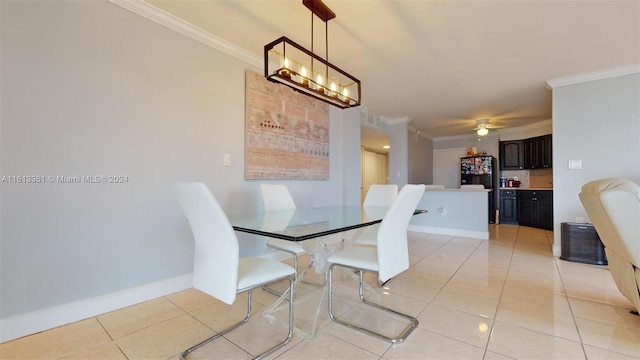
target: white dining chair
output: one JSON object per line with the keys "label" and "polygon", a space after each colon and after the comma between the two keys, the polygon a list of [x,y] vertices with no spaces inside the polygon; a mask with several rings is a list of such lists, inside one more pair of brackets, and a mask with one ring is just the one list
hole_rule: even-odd
{"label": "white dining chair", "polygon": [[[377,207],[390,207],[398,195],[398,187],[394,184],[374,184],[369,187],[363,203],[363,209],[366,215],[368,208]],[[353,242],[359,245],[364,245],[375,246],[377,242],[377,233],[379,226],[379,224],[369,226],[365,227],[356,232],[354,236],[355,240]]]}
{"label": "white dining chair", "polygon": [[[265,211],[296,210],[296,205],[286,185],[280,184],[261,184],[260,187],[263,204]],[[299,242],[292,241],[274,238],[266,238],[266,245],[267,247],[288,253],[292,255],[296,272],[295,277],[296,281],[301,272],[298,272],[299,256],[308,253]],[[280,296],[283,294],[269,287],[264,287],[264,289],[276,295]],[[309,262],[305,268],[305,270],[309,268],[313,265],[313,256],[312,255]],[[319,284],[308,281],[304,283],[320,286],[324,286],[324,284]]]}
{"label": "white dining chair", "polygon": [[[406,338],[418,325],[418,320],[414,317],[401,313],[365,299],[363,287],[364,286],[363,271],[377,273],[379,282],[384,283],[395,276],[403,272],[409,268],[409,261],[407,237],[408,224],[424,192],[425,185],[405,185],[399,193],[396,199],[385,215],[378,230],[376,247],[352,247],[336,252],[327,259],[330,264],[328,276],[328,309],[330,318],[334,321],[349,327],[381,338],[394,343],[403,342]],[[398,336],[390,337],[376,331],[364,328],[353,323],[338,319],[333,311],[333,271],[338,266],[352,269],[359,273],[359,295],[362,303],[407,319],[409,323]]]}
{"label": "white dining chair", "polygon": [[394,184],[374,184],[369,187],[362,206],[386,207],[390,206],[396,198],[398,194],[398,186]]}
{"label": "white dining chair", "polygon": [[[185,183],[174,186],[181,207],[192,231],[195,244],[193,275],[193,287],[230,305],[235,302],[237,294],[248,292],[247,312],[245,318],[213,336],[185,350],[179,357],[183,359],[195,350],[237,328],[247,323],[251,315],[252,290],[274,282],[288,280],[291,297],[295,294],[294,278],[296,272],[292,267],[278,261],[254,257],[239,258],[239,244],[235,233],[225,213],[207,187],[201,183]],[[290,300],[289,311],[289,331],[284,340],[256,357],[259,358],[267,355],[288,343],[292,337],[294,321],[294,302]]]}

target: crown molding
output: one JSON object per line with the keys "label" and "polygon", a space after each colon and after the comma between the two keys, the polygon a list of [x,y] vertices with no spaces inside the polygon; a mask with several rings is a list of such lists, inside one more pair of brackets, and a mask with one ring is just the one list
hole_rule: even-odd
{"label": "crown molding", "polygon": [[255,54],[208,32],[188,22],[162,10],[142,0],[108,0],[109,2],[155,22],[166,27],[238,59],[258,68],[263,69],[264,65],[263,58]]}
{"label": "crown molding", "polygon": [[640,73],[640,64],[632,64],[630,65],[588,73],[565,77],[553,80],[546,80],[547,88],[551,90],[555,88],[570,85],[578,84],[586,82],[605,79],[620,76]]}
{"label": "crown molding", "polygon": [[414,127],[409,125],[407,128],[409,132],[414,133],[414,136],[419,136],[426,139],[431,140],[433,140],[433,138],[428,135],[423,133],[422,130],[420,130]]}
{"label": "crown molding", "polygon": [[446,141],[458,140],[471,139],[483,139],[495,137],[500,135],[495,131],[490,129],[489,133],[487,135],[483,136],[479,136],[474,132],[469,134],[441,137],[433,138],[433,142]]}
{"label": "crown molding", "polygon": [[381,121],[386,124],[390,125],[401,124],[408,124],[411,120],[411,118],[406,116],[404,117],[394,118],[390,118],[383,116],[381,116]]}

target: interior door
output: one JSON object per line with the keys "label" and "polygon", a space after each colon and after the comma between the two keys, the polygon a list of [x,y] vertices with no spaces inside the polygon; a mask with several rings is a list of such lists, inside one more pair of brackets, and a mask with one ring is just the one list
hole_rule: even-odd
{"label": "interior door", "polygon": [[361,201],[364,201],[365,196],[369,188],[373,184],[387,184],[388,164],[388,157],[386,154],[382,154],[364,149],[362,149],[362,194]]}
{"label": "interior door", "polygon": [[446,188],[459,188],[461,183],[461,173],[460,158],[466,156],[466,148],[455,148],[453,149],[448,149],[434,150],[434,184],[438,184],[445,185]]}

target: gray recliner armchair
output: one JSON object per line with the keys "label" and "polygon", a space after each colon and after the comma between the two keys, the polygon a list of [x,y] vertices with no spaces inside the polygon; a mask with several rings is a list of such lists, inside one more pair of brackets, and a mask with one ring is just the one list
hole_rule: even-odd
{"label": "gray recliner armchair", "polygon": [[589,182],[583,186],[579,197],[604,246],[610,270],[616,284],[621,293],[632,302],[636,310],[631,312],[637,315],[640,310],[640,185],[626,179],[610,178]]}

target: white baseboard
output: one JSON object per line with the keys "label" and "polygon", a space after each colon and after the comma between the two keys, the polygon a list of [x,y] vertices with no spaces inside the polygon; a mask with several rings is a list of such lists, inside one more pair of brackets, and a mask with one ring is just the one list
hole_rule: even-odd
{"label": "white baseboard", "polygon": [[[0,320],[0,343],[12,340],[102,314],[187,289],[192,287],[192,273],[171,278],[114,293],[39,310],[6,318]],[[287,253],[276,251],[259,256],[270,259],[281,260],[289,258]]]}
{"label": "white baseboard", "polygon": [[415,225],[409,225],[408,230],[410,231],[426,233],[448,235],[466,237],[474,238],[484,240],[489,240],[489,231],[474,231],[458,229],[448,228],[442,228],[429,226]]}
{"label": "white baseboard", "polygon": [[0,320],[0,343],[15,339],[95,316],[163,296],[192,287],[192,274],[188,274],[156,282],[106,295],[78,301],[11,317]]}
{"label": "white baseboard", "polygon": [[554,244],[552,249],[553,251],[553,255],[556,257],[560,257],[561,255],[561,247],[560,245],[556,245]]}

